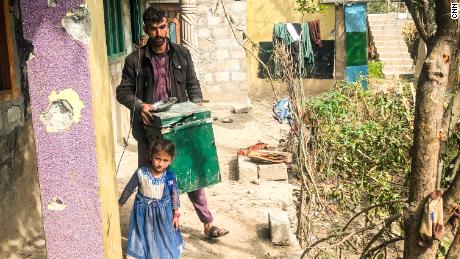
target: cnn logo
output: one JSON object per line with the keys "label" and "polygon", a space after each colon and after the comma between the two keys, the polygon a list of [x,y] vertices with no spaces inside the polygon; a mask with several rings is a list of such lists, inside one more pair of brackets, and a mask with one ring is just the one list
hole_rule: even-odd
{"label": "cnn logo", "polygon": [[451,18],[456,20],[457,18],[458,20],[458,3],[451,3]]}

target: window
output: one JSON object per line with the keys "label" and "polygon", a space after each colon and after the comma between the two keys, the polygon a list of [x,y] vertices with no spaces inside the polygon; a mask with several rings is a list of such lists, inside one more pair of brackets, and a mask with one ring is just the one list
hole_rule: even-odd
{"label": "window", "polygon": [[14,36],[12,32],[12,27],[10,15],[10,8],[8,0],[0,0],[0,101],[7,101],[15,98],[19,96],[20,92],[16,85],[16,81],[14,67],[14,51],[13,42]]}
{"label": "window", "polygon": [[125,42],[123,26],[122,0],[104,0],[104,14],[106,35],[107,55],[112,58],[116,58],[120,55],[125,53]]}
{"label": "window", "polygon": [[135,44],[139,43],[140,39],[140,37],[142,34],[142,19],[140,13],[140,11],[139,0],[131,0],[129,1],[130,5],[130,9],[131,27],[131,35],[132,43]]}

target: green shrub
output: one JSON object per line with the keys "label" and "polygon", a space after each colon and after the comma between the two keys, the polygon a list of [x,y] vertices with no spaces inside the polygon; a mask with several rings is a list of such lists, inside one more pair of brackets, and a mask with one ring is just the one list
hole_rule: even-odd
{"label": "green shrub", "polygon": [[[335,89],[321,96],[309,98],[305,106],[305,121],[307,128],[314,129],[317,161],[317,176],[321,183],[335,186],[328,194],[329,198],[335,199],[343,209],[353,210],[357,208],[369,206],[392,200],[399,199],[406,196],[405,178],[410,169],[410,160],[409,151],[412,143],[413,107],[411,92],[409,86],[404,86],[401,90],[388,89],[384,91],[363,90],[359,84],[351,84],[340,82]],[[370,212],[379,215],[385,215],[400,209],[399,205],[393,205],[385,208],[380,208]]]}
{"label": "green shrub", "polygon": [[383,63],[380,61],[370,61],[368,62],[369,76],[371,78],[384,78],[383,69]]}

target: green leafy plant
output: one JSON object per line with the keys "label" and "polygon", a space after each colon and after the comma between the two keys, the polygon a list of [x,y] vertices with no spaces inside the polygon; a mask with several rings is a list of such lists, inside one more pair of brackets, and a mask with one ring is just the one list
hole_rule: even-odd
{"label": "green leafy plant", "polygon": [[[335,199],[343,209],[352,210],[406,197],[405,178],[410,169],[410,160],[409,151],[412,143],[413,107],[411,92],[409,85],[404,85],[399,89],[385,89],[385,91],[363,90],[359,83],[353,84],[341,82],[331,91],[321,96],[310,98],[305,105],[305,122],[309,128],[315,128],[316,133],[314,142],[317,147],[318,159],[317,170],[321,183],[336,185],[329,194],[331,198]],[[376,216],[383,216],[400,210],[400,205],[391,205],[386,207],[380,207],[368,212]]]}
{"label": "green leafy plant", "polygon": [[371,78],[384,78],[383,69],[383,63],[380,61],[370,61],[368,62],[369,76]]}
{"label": "green leafy plant", "polygon": [[322,4],[319,3],[318,0],[296,0],[297,3],[299,7],[296,10],[303,14],[303,15],[308,14],[320,12],[326,8],[326,6]]}

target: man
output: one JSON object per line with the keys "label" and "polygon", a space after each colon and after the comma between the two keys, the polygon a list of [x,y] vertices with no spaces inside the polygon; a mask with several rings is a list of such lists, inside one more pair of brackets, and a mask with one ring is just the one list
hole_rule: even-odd
{"label": "man", "polygon": [[[152,104],[157,101],[166,99],[170,97],[176,97],[179,102],[191,101],[200,104],[202,100],[202,94],[199,82],[196,76],[190,53],[185,47],[170,42],[168,38],[169,34],[165,12],[152,6],[143,13],[144,31],[149,37],[147,44],[126,57],[121,82],[117,89],[117,100],[132,111],[133,121],[133,135],[138,143],[138,166],[147,165],[149,161],[148,149],[149,144],[145,134],[144,125],[150,125],[153,118],[151,112],[153,108]],[[208,208],[205,193],[202,189],[187,193],[200,220],[204,225],[204,234],[215,239],[229,233],[227,230],[218,228],[212,225],[213,218]]]}

